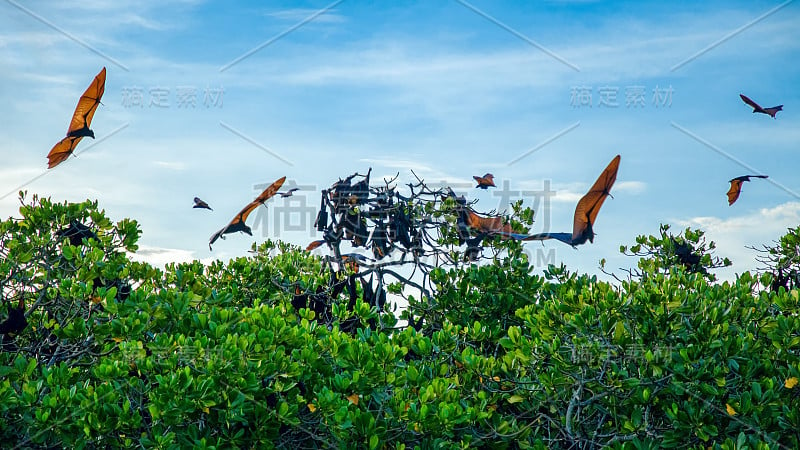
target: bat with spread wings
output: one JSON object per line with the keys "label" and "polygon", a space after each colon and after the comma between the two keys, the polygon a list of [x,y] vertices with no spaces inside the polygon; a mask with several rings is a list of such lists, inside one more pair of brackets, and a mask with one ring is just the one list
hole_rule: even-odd
{"label": "bat with spread wings", "polygon": [[57,143],[47,155],[48,161],[48,169],[53,168],[68,158],[83,137],[87,137],[95,138],[94,132],[89,128],[94,114],[99,104],[105,89],[106,74],[106,69],[104,66],[80,98],[73,115],[66,137]]}
{"label": "bat with spread wings", "polygon": [[777,112],[782,110],[783,105],[780,105],[768,108],[763,108],[755,102],[748,97],[740,93],[740,97],[745,103],[753,108],[753,113],[763,113],[775,118]]}
{"label": "bat with spread wings", "polygon": [[289,197],[292,196],[295,191],[299,190],[299,188],[295,188],[292,188],[285,192],[278,192],[279,195],[283,198]]}
{"label": "bat with spread wings", "polygon": [[198,197],[194,197],[193,201],[194,201],[193,209],[194,208],[199,208],[204,209],[213,210],[209,205],[209,204]]}
{"label": "bat with spread wings", "polygon": [[496,187],[493,181],[493,175],[490,173],[486,173],[483,177],[477,176],[472,176],[478,184],[477,184],[476,188],[487,189],[490,187]]}
{"label": "bat with spread wings", "polygon": [[286,178],[285,176],[280,178],[262,192],[258,197],[243,208],[231,221],[231,222],[217,232],[210,238],[209,245],[209,249],[212,250],[212,244],[219,238],[225,239],[223,235],[240,231],[252,236],[251,228],[247,226],[245,222],[250,213],[260,205],[263,204],[270,198],[276,194],[284,182]]}
{"label": "bat with spread wings", "polygon": [[747,175],[743,176],[740,176],[730,180],[730,187],[727,193],[728,200],[729,202],[729,206],[733,204],[737,200],[740,195],[742,187],[742,183],[746,181],[750,181],[751,178],[768,178],[768,175]]}
{"label": "bat with spread wings", "polygon": [[572,233],[543,233],[531,235],[525,235],[510,233],[502,233],[505,235],[520,240],[528,241],[535,240],[555,239],[575,247],[588,241],[593,243],[594,233],[593,228],[598,213],[606,198],[610,195],[610,191],[615,181],[621,157],[617,155],[604,170],[591,188],[579,201],[575,210]]}

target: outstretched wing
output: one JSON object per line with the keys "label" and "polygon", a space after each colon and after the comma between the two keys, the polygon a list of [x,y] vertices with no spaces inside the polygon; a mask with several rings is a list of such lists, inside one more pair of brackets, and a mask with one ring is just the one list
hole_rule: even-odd
{"label": "outstretched wing", "polygon": [[72,118],[67,134],[90,126],[94,114],[101,99],[104,92],[106,77],[106,69],[104,66],[80,98]]}
{"label": "outstretched wing", "polygon": [[728,200],[729,206],[733,204],[738,198],[740,194],[742,185],[742,180],[739,178],[735,178],[730,181],[730,187],[727,193]]}
{"label": "outstretched wing", "polygon": [[285,181],[286,177],[284,176],[275,181],[273,184],[268,187],[254,200],[242,209],[238,215],[232,220],[231,224],[239,221],[244,222],[252,211],[276,194]]}
{"label": "outstretched wing", "polygon": [[614,183],[616,178],[621,156],[617,155],[609,164],[601,174],[587,194],[582,197],[577,204],[574,216],[572,239],[572,243],[583,243],[588,238],[591,242],[593,238],[593,233],[592,229],[595,223],[597,215],[607,196],[610,196],[610,190]]}
{"label": "outstretched wing", "polygon": [[52,168],[64,161],[72,154],[75,148],[82,138],[82,136],[75,137],[65,137],[55,145],[47,155],[48,161],[48,169]]}
{"label": "outstretched wing", "polygon": [[504,224],[503,218],[499,216],[493,217],[481,217],[471,209],[467,209],[467,226],[480,232],[493,234],[494,233],[506,235],[514,232],[510,224]]}
{"label": "outstretched wing", "polygon": [[536,234],[527,236],[521,235],[510,235],[513,237],[518,238],[518,236],[522,236],[519,240],[527,241],[540,240],[555,239],[564,243],[574,246],[572,242],[572,233],[540,233]]}
{"label": "outstretched wing", "polygon": [[326,242],[323,240],[315,240],[310,243],[305,249],[307,251],[311,251],[317,248]]}
{"label": "outstretched wing", "polygon": [[740,94],[740,98],[748,105],[754,108],[754,110],[763,110],[763,108],[755,102],[748,97],[742,94]]}

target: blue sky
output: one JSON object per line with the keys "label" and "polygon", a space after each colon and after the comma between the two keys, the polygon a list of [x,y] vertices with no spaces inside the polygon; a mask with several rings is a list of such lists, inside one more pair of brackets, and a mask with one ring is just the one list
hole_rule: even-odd
{"label": "blue sky", "polygon": [[[273,236],[303,245],[317,237],[311,228],[321,190],[341,177],[373,167],[373,180],[399,173],[401,182],[412,181],[411,169],[431,184],[448,182],[478,201],[476,210],[504,209],[496,192],[471,189],[471,176],[491,172],[537,210],[533,231],[570,231],[575,204],[615,154],[623,155],[617,182],[595,225],[596,240],[575,250],[556,241],[526,244],[535,261],[565,262],[571,269],[596,273],[599,258],[607,258],[610,268],[630,267],[636,260],[619,255],[618,246],[633,243],[636,235],[657,233],[660,222],[672,224],[674,231],[699,226],[718,244],[717,255],[731,257],[735,264],[722,277],[758,267],[748,246],[767,245],[800,222],[800,182],[797,178],[800,106],[800,4],[770,1],[674,3],[569,1],[513,2],[475,0],[378,3],[352,0],[321,2],[86,1],[81,3],[0,1],[0,99],[12,109],[0,126],[4,133],[2,181],[1,217],[18,216],[17,187],[46,172],[24,188],[59,201],[97,199],[112,219],[135,218],[143,227],[140,256],[154,263],[245,256],[252,242]],[[79,96],[103,65],[108,69],[106,92],[93,123],[98,142],[85,139],[78,147],[79,156],[47,172],[45,155],[64,134]],[[303,189],[290,205],[279,198],[250,218],[256,236],[233,235],[208,250],[207,241],[267,184],[284,175]],[[771,177],[746,184],[736,205],[727,206],[728,179],[755,171]],[[786,105],[775,119],[751,111],[738,97],[742,92],[765,106]],[[547,181],[555,193],[547,210],[529,192],[541,190]],[[191,209],[194,195],[210,202],[214,212]],[[640,103],[627,105],[628,96],[641,91]]]}

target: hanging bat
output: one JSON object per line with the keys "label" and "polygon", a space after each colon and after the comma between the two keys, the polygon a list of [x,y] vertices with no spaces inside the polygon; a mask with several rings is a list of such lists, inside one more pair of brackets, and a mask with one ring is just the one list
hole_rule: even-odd
{"label": "hanging bat", "polygon": [[26,328],[28,324],[25,314],[24,298],[20,298],[17,308],[9,306],[8,311],[8,317],[0,325],[0,334],[14,336],[18,334]]}
{"label": "hanging bat", "polygon": [[746,96],[740,93],[740,97],[745,103],[753,108],[753,113],[763,113],[775,118],[777,112],[782,110],[783,105],[780,105],[768,108],[763,108],[755,102]]}
{"label": "hanging bat", "polygon": [[210,210],[214,210],[209,206],[207,202],[204,201],[197,197],[194,197],[194,204],[193,208],[201,208]]}
{"label": "hanging bat", "polygon": [[478,184],[477,184],[476,188],[487,189],[490,187],[496,187],[493,181],[493,175],[490,173],[486,173],[483,177],[477,176],[472,176]]}
{"label": "hanging bat", "polygon": [[251,228],[245,224],[246,219],[252,211],[256,209],[259,205],[264,204],[270,198],[276,194],[284,182],[286,178],[285,176],[280,178],[267,188],[254,200],[247,205],[232,219],[230,223],[217,232],[210,238],[209,245],[209,249],[212,250],[212,244],[219,238],[225,239],[223,235],[240,231],[252,236]]}
{"label": "hanging bat", "polygon": [[745,181],[750,181],[750,177],[757,178],[768,178],[768,175],[746,175],[744,176],[740,176],[730,180],[730,187],[727,193],[729,204],[729,206],[733,204],[738,198],[741,192],[742,184]]}
{"label": "hanging bat", "polygon": [[54,146],[48,154],[48,169],[53,168],[68,158],[83,137],[87,137],[95,138],[94,132],[90,129],[91,121],[104,92],[106,77],[106,69],[104,66],[80,98],[75,110],[66,136]]}
{"label": "hanging bat", "polygon": [[57,237],[67,237],[71,245],[76,246],[82,245],[83,239],[88,239],[92,238],[98,240],[97,235],[93,232],[91,228],[74,219],[71,221],[69,226],[60,230],[55,233]]}
{"label": "hanging bat", "polygon": [[528,236],[514,233],[503,233],[507,236],[520,240],[528,241],[535,240],[555,239],[575,247],[588,241],[593,243],[594,234],[593,229],[598,213],[606,197],[610,196],[610,190],[615,182],[621,157],[617,155],[608,165],[590,189],[579,201],[575,210],[572,233],[541,233]]}
{"label": "hanging bat", "polygon": [[292,188],[285,192],[278,192],[279,195],[283,198],[289,197],[293,195],[293,192],[299,190],[299,188]]}

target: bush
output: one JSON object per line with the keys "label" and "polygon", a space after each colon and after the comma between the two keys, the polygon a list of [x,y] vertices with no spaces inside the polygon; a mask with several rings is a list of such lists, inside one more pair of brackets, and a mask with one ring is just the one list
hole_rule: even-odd
{"label": "bush", "polygon": [[[204,266],[198,262],[169,265],[163,270],[129,260],[126,253],[135,251],[140,230],[130,219],[113,224],[94,203],[60,204],[35,197],[20,208],[22,218],[0,222],[0,278],[3,287],[2,320],[22,301],[28,326],[4,335],[0,363],[0,440],[10,447],[295,448],[722,448],[800,447],[800,326],[798,289],[763,290],[758,276],[744,273],[734,282],[715,283],[711,269],[725,263],[710,256],[700,231],[642,237],[626,252],[642,256],[637,272],[614,284],[552,266],[541,276],[536,275],[513,241],[490,262],[435,269],[429,274],[436,290],[430,299],[409,297],[408,327],[369,299],[370,286],[350,283],[352,273],[332,273],[325,261],[286,244],[269,241],[254,249],[254,256]],[[76,221],[88,226],[96,236],[72,242],[64,230]],[[327,305],[325,321],[307,302],[298,308],[296,299],[313,297]],[[686,263],[679,262],[680,254],[697,256]]]}

